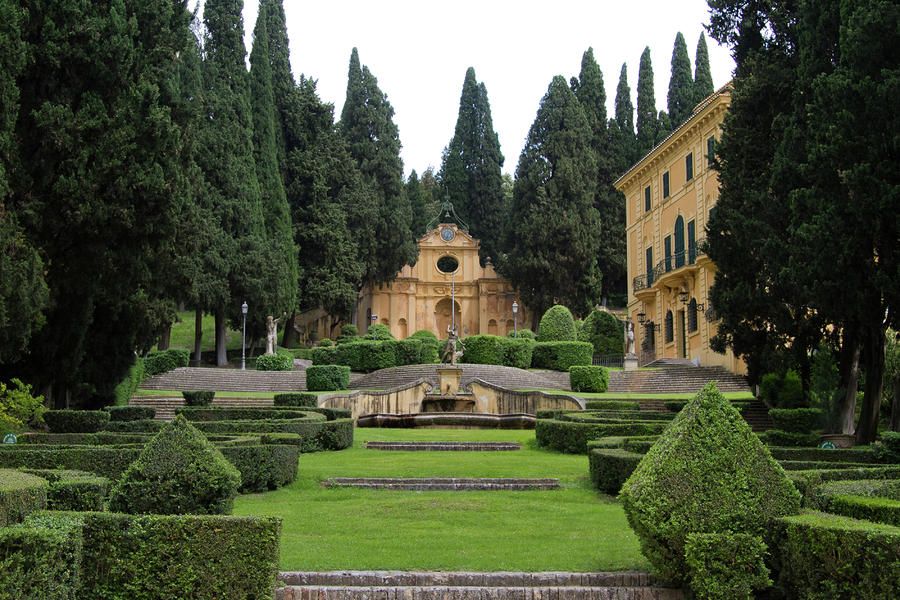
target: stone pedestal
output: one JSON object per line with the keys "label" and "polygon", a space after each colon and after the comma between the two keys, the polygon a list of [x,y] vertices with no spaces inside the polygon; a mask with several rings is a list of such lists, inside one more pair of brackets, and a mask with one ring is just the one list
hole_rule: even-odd
{"label": "stone pedestal", "polygon": [[627,354],[624,358],[623,366],[625,371],[632,371],[638,369],[638,359],[637,355],[633,354]]}
{"label": "stone pedestal", "polygon": [[439,380],[439,389],[438,394],[442,396],[454,396],[458,394],[460,385],[462,369],[459,367],[447,366],[437,368]]}

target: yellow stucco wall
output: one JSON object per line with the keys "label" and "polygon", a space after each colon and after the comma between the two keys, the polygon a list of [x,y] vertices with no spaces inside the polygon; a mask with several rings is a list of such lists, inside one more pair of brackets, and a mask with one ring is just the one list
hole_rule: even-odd
{"label": "yellow stucco wall", "polygon": [[[635,324],[635,346],[645,363],[651,358],[685,358],[699,361],[703,365],[719,365],[739,373],[745,372],[745,364],[730,353],[718,354],[709,349],[709,339],[716,334],[717,324],[707,295],[715,277],[715,266],[701,250],[710,211],[717,201],[719,186],[716,172],[710,167],[709,142],[720,137],[721,126],[730,103],[730,87],[726,86],[699,104],[690,118],[617,181],[615,186],[625,194],[628,280],[628,315]],[[696,330],[691,331],[688,306],[680,297],[684,292],[698,304]],[[677,224],[683,233],[683,259],[679,260],[676,244]],[[659,326],[659,331],[652,332],[650,327],[639,325],[639,313],[645,313],[645,320]],[[669,312],[672,316],[672,340],[667,342],[666,323]],[[688,232],[691,222],[694,228],[695,251],[691,253]],[[664,192],[664,176],[668,173],[668,197]],[[650,191],[650,209],[646,210],[647,187]],[[666,242],[669,238],[670,258],[666,259]],[[688,179],[688,159],[694,175]],[[652,261],[648,263],[647,250],[652,250]]]}

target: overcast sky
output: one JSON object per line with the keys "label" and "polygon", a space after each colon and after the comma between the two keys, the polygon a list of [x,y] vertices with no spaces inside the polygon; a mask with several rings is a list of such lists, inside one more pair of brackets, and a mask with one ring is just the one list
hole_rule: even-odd
{"label": "overcast sky", "polygon": [[[654,70],[657,110],[665,109],[673,43],[678,30],[684,34],[693,64],[698,37],[709,17],[705,0],[639,0],[621,1],[593,0],[457,0],[438,2],[427,0],[329,0],[313,2],[284,0],[291,50],[291,60],[295,76],[302,73],[317,80],[320,98],[333,104],[338,118],[345,97],[350,49],[358,47],[362,64],[368,66],[393,106],[403,148],[402,157],[407,175],[414,168],[421,174],[430,164],[439,170],[442,151],[453,135],[464,75],[469,65],[475,68],[477,79],[487,87],[494,123],[505,159],[504,171],[513,174],[530,125],[553,76],[560,74],[567,79],[579,73],[582,54],[590,45],[603,72],[610,115],[621,65],[627,63],[633,103],[635,99],[639,59],[645,45],[650,47]],[[719,46],[707,36],[714,85],[718,88],[730,79],[734,65],[727,49]],[[245,0],[245,25],[249,53],[259,0]]]}

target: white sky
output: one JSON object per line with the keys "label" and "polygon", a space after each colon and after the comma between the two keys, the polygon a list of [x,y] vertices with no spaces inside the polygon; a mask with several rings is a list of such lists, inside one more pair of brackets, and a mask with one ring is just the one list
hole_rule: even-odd
{"label": "white sky", "polygon": [[[513,173],[530,126],[551,80],[558,73],[567,79],[579,73],[582,54],[591,45],[604,76],[609,114],[613,114],[615,91],[622,62],[627,62],[629,83],[635,105],[638,64],[643,47],[649,46],[654,69],[657,110],[665,110],[672,50],[676,33],[683,32],[693,64],[698,37],[709,17],[705,0],[633,0],[627,1],[589,0],[456,0],[445,2],[429,0],[329,0],[313,2],[284,0],[293,72],[317,79],[320,98],[333,104],[338,118],[345,97],[349,56],[354,45],[359,49],[361,63],[368,66],[392,104],[400,134],[405,173],[415,169],[421,174],[430,164],[439,170],[442,151],[454,131],[465,70],[473,65],[477,78],[487,86],[495,128],[505,157],[504,172]],[[714,85],[718,88],[730,79],[734,64],[727,49],[719,46],[707,36]],[[249,53],[259,0],[245,0],[245,26]]]}

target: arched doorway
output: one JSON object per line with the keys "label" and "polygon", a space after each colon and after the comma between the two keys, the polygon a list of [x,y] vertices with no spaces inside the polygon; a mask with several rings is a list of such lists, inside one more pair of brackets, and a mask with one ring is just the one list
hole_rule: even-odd
{"label": "arched doorway", "polygon": [[[442,339],[446,338],[448,333],[448,329],[452,322],[451,313],[451,298],[443,298],[436,304],[434,313],[435,317],[436,331],[437,336]],[[462,319],[460,306],[458,302],[454,302],[455,314],[455,320],[458,332],[461,332]]]}

